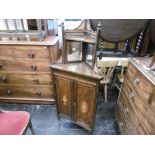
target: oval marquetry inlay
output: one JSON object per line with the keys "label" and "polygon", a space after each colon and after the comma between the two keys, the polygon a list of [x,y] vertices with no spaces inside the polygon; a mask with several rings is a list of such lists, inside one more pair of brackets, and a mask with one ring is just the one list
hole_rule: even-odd
{"label": "oval marquetry inlay", "polygon": [[80,109],[82,113],[87,113],[88,111],[88,106],[87,102],[83,101],[80,103]]}
{"label": "oval marquetry inlay", "polygon": [[62,100],[64,105],[67,105],[67,97],[64,95],[63,94]]}

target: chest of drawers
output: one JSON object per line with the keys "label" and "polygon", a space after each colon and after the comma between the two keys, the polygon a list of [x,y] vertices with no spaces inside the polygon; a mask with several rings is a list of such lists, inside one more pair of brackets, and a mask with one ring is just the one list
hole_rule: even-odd
{"label": "chest of drawers", "polygon": [[118,103],[116,108],[115,115],[117,121],[120,128],[121,133],[124,134],[155,134],[155,73],[154,71],[150,71],[146,69],[146,65],[147,67],[152,59],[146,58],[133,58],[135,59],[131,59],[128,68],[123,85],[122,86],[118,99]]}
{"label": "chest of drawers", "polygon": [[55,62],[56,58],[56,54],[58,51],[58,37],[50,37],[45,41],[37,42],[33,41],[29,42],[1,42],[0,47],[0,102],[25,103],[50,104],[54,101],[53,96],[53,84],[51,75],[50,64]]}

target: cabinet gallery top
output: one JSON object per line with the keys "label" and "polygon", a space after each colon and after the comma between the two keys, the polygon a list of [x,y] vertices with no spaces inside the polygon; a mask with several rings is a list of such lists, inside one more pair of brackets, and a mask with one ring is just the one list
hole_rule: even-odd
{"label": "cabinet gallery top", "polygon": [[92,70],[87,64],[83,63],[71,63],[67,64],[54,64],[50,65],[51,68],[56,69],[62,71],[64,71],[76,74],[82,76],[88,77],[96,79],[98,79],[98,80],[103,78],[103,77]]}
{"label": "cabinet gallery top", "polygon": [[57,43],[59,38],[57,37],[59,36],[50,36],[41,41],[37,40],[39,41],[33,40],[35,41],[30,40],[30,39],[26,41],[27,40],[19,40],[21,41],[15,40],[10,40],[12,41],[8,40],[4,40],[0,41],[0,45],[4,45],[8,44],[13,45],[53,45]]}

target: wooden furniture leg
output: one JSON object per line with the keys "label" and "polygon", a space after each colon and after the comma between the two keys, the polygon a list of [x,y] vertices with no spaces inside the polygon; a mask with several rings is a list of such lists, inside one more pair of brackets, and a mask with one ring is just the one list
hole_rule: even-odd
{"label": "wooden furniture leg", "polygon": [[105,99],[106,104],[107,102],[107,84],[105,84],[104,89]]}
{"label": "wooden furniture leg", "polygon": [[152,67],[155,62],[155,49],[154,52],[151,63],[149,66],[150,67]]}
{"label": "wooden furniture leg", "polygon": [[31,118],[29,122],[29,127],[31,131],[32,135],[35,135],[34,129],[32,125]]}

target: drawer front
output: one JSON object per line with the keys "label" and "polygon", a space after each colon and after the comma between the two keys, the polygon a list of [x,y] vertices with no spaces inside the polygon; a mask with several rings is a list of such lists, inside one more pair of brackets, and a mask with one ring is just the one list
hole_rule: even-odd
{"label": "drawer front", "polygon": [[144,102],[148,102],[149,99],[154,87],[142,74],[142,73],[139,72],[135,67],[130,64],[129,69],[128,67],[127,77],[130,81],[136,90],[139,95],[140,95]]}
{"label": "drawer front", "polygon": [[35,45],[0,45],[0,51],[5,51],[7,49],[16,51],[17,50],[21,50],[19,51],[25,50],[30,51],[31,50],[44,51],[48,51],[49,46],[48,48],[48,46],[43,46],[37,45],[39,46]]}
{"label": "drawer front", "polygon": [[53,97],[53,90],[52,86],[26,86],[28,85],[22,86],[11,85],[7,86],[1,85],[0,90],[0,97],[25,97],[40,98],[49,98],[49,99]]}
{"label": "drawer front", "polygon": [[28,61],[24,60],[23,61],[21,60],[0,60],[0,71],[20,71],[25,72],[23,71],[30,72],[50,72],[50,66],[49,68],[50,63],[47,61],[38,61],[26,60]]}
{"label": "drawer front", "polygon": [[32,74],[16,73],[0,73],[0,84],[11,84],[26,85],[26,84],[31,85],[50,85],[52,84],[52,80],[51,75],[50,73],[38,74]]}
{"label": "drawer front", "polygon": [[31,59],[49,59],[49,51],[40,51],[34,50],[26,51],[28,50],[23,50],[19,51],[21,50],[16,50],[16,51],[9,49],[4,50],[6,51],[0,51],[0,59],[15,59],[20,58],[24,59],[22,58]]}
{"label": "drawer front", "polygon": [[[134,108],[135,114],[136,112],[143,125],[147,131],[148,134],[151,134],[155,131],[153,131],[155,128],[155,120],[152,116],[152,114],[150,110],[152,109],[149,105],[144,102],[143,101],[141,98],[136,92],[133,88],[132,84],[126,79],[124,84],[125,86],[126,87],[122,90],[122,97],[125,94],[125,95],[129,102],[130,100],[130,105]],[[123,91],[124,93],[123,95]],[[121,95],[120,96],[121,98]]]}
{"label": "drawer front", "polygon": [[123,112],[120,106],[121,105],[117,105],[115,113],[115,117],[119,126],[121,133],[122,134],[129,135],[127,134],[132,134],[132,131],[130,126],[123,115]]}

